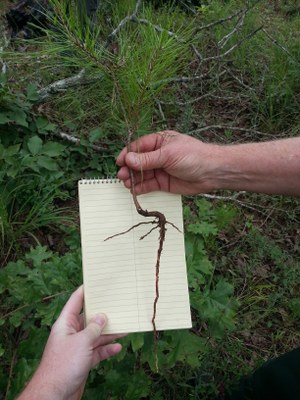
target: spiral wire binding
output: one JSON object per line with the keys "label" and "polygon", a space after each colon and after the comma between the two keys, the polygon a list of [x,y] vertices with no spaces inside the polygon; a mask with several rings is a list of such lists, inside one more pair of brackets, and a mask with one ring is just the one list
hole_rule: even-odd
{"label": "spiral wire binding", "polygon": [[94,178],[80,179],[82,180],[78,181],[78,184],[82,185],[83,184],[105,184],[120,183],[121,181],[121,180],[115,177],[107,177],[105,178]]}

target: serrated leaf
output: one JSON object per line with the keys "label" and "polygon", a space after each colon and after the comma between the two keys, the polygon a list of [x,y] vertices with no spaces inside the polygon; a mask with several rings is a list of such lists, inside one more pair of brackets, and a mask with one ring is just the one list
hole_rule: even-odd
{"label": "serrated leaf", "polygon": [[47,142],[43,147],[42,151],[41,153],[46,155],[50,157],[54,157],[58,156],[62,154],[65,148],[65,146],[61,144],[54,142]]}
{"label": "serrated leaf", "polygon": [[38,136],[34,136],[30,138],[27,143],[29,150],[33,156],[39,153],[42,148],[43,144],[43,142]]}
{"label": "serrated leaf", "polygon": [[12,325],[16,328],[20,326],[22,322],[23,316],[22,312],[21,311],[17,311],[12,314],[12,315],[9,319],[11,325]]}
{"label": "serrated leaf", "polygon": [[47,260],[53,256],[53,254],[52,252],[48,250],[46,246],[37,246],[37,247],[31,250],[29,254],[28,252],[25,256],[26,260],[32,260],[33,264],[35,267],[39,267],[42,263],[43,261]]}
{"label": "serrated leaf", "polygon": [[193,224],[189,224],[187,227],[187,231],[196,234],[200,234],[206,237],[210,235],[216,235],[218,231],[216,225],[211,223],[205,222],[197,222]]}

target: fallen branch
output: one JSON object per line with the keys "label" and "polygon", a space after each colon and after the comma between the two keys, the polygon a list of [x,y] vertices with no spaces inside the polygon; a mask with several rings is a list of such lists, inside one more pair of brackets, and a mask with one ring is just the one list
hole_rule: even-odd
{"label": "fallen branch", "polygon": [[282,45],[275,39],[263,28],[262,31],[268,38],[271,42],[285,52],[291,59],[295,64],[300,65],[299,61],[291,54],[289,50]]}
{"label": "fallen branch", "polygon": [[[54,132],[53,134],[57,137],[64,140],[68,141],[76,145],[80,145],[80,138],[78,138],[67,133],[61,132]],[[109,149],[104,147],[92,144],[91,143],[89,147],[90,147],[94,150],[100,152],[108,152],[109,150]]]}
{"label": "fallen branch", "polygon": [[223,23],[231,20],[238,16],[245,11],[242,9],[240,10],[239,10],[233,14],[227,17],[221,19],[200,27],[196,29],[195,33],[197,33],[204,30],[209,29],[218,25],[223,24]]}
{"label": "fallen branch", "polygon": [[245,18],[247,11],[246,11],[243,13],[242,14],[233,30],[223,37],[218,43],[218,48],[220,49],[224,48],[232,36],[240,30],[244,23]]}
{"label": "fallen branch", "polygon": [[134,12],[130,15],[125,17],[119,24],[112,32],[107,38],[104,48],[106,48],[110,45],[113,40],[117,35],[119,32],[128,22],[133,21],[135,20],[136,16],[141,5],[141,0],[137,0],[136,6]]}
{"label": "fallen branch", "polygon": [[5,28],[3,27],[2,27],[0,32],[2,37],[2,45],[0,48],[0,64],[2,64],[1,72],[4,74],[6,74],[7,70],[7,66],[2,57],[1,54],[3,54],[4,50],[9,46],[10,41],[7,36],[5,32]]}
{"label": "fallen branch", "polygon": [[225,57],[237,48],[244,42],[252,37],[258,32],[263,29],[263,26],[261,26],[251,32],[239,41],[226,51],[225,52],[214,56],[208,57],[203,59],[202,62],[205,62],[214,60],[218,60]]}
{"label": "fallen branch", "polygon": [[[165,83],[180,83],[191,82],[204,79],[210,77],[211,71],[211,69],[209,72],[202,74],[198,75],[194,75],[190,77],[184,76],[173,78],[166,80],[162,80],[158,81],[153,84],[154,87]],[[222,76],[227,72],[225,70],[221,72],[220,71],[219,75],[213,77],[213,79],[217,79]]]}
{"label": "fallen branch", "polygon": [[39,99],[40,102],[46,101],[50,96],[68,88],[74,86],[81,84],[84,78],[85,73],[85,69],[82,69],[79,73],[74,76],[56,81],[41,89],[37,92],[40,98]]}

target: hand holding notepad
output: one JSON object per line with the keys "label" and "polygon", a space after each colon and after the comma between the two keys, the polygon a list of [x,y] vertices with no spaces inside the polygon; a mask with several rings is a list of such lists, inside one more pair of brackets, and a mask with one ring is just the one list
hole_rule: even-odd
{"label": "hand holding notepad", "polygon": [[[108,316],[108,323],[103,333],[114,333],[148,331],[152,330],[153,303],[155,298],[155,267],[158,244],[158,229],[147,235],[152,226],[144,224],[124,234],[105,241],[109,237],[129,229],[140,222],[150,220],[139,215],[134,206],[130,192],[119,181],[101,180],[81,180],[79,184],[80,216],[86,321],[90,320],[96,313],[103,312]],[[183,229],[181,196],[173,194],[160,192],[154,192],[139,197],[140,202],[144,209],[157,210],[165,214],[167,220],[179,228],[180,232],[169,224],[160,263],[159,286],[160,295],[157,305],[156,324],[157,330],[191,328],[191,322],[185,259]],[[144,240],[139,239],[145,235]]]}

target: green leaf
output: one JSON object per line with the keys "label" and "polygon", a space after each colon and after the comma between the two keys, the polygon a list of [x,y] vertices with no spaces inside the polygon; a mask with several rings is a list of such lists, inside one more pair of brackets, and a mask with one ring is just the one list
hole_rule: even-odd
{"label": "green leaf", "polygon": [[92,130],[89,135],[89,140],[92,144],[93,143],[97,140],[104,136],[104,132],[99,128],[95,128],[97,129]]}
{"label": "green leaf", "polygon": [[16,109],[16,110],[10,112],[9,114],[12,121],[19,125],[23,127],[28,127],[27,115],[24,111],[20,109]]}
{"label": "green leaf", "polygon": [[20,311],[15,311],[9,319],[10,324],[14,326],[15,328],[20,326],[24,317],[24,314]]}
{"label": "green leaf", "polygon": [[42,151],[41,153],[46,155],[50,157],[54,157],[59,156],[62,154],[66,147],[64,145],[54,142],[47,142],[43,147]]}
{"label": "green leaf", "polygon": [[16,155],[19,151],[20,147],[20,144],[16,144],[11,146],[6,149],[5,150],[5,154],[8,158],[9,157]]}
{"label": "green leaf", "polygon": [[31,153],[31,154],[35,155],[39,153],[42,148],[43,145],[43,141],[37,136],[35,136],[29,139],[27,144],[29,149]]}
{"label": "green leaf", "polygon": [[142,333],[135,333],[131,335],[131,344],[133,352],[135,352],[141,348],[144,344],[144,334]]}
{"label": "green leaf", "polygon": [[57,125],[49,122],[47,118],[43,117],[38,117],[35,122],[37,129],[38,129],[39,133],[52,132],[56,130],[57,129]]}
{"label": "green leaf", "polygon": [[3,125],[9,122],[10,122],[10,117],[9,117],[7,112],[0,112],[0,122],[1,126],[3,123]]}
{"label": "green leaf", "polygon": [[57,171],[58,169],[58,164],[51,158],[47,156],[40,156],[37,161],[37,163],[39,166],[44,168],[50,171]]}
{"label": "green leaf", "polygon": [[34,102],[38,100],[39,99],[39,95],[37,91],[37,88],[35,84],[30,83],[27,87],[27,99],[30,101]]}
{"label": "green leaf", "polygon": [[0,345],[0,357],[2,357],[4,355],[5,351],[1,344]]}
{"label": "green leaf", "polygon": [[31,250],[29,254],[28,252],[25,256],[26,260],[30,260],[32,261],[34,266],[37,267],[39,267],[42,263],[43,261],[47,260],[52,257],[53,253],[52,252],[48,250],[46,246],[37,246],[36,248],[32,249]]}
{"label": "green leaf", "polygon": [[205,237],[209,236],[210,235],[216,235],[218,231],[216,226],[214,223],[210,223],[203,221],[205,222],[197,222],[193,224],[189,224],[187,227],[187,231],[196,234],[200,234]]}

